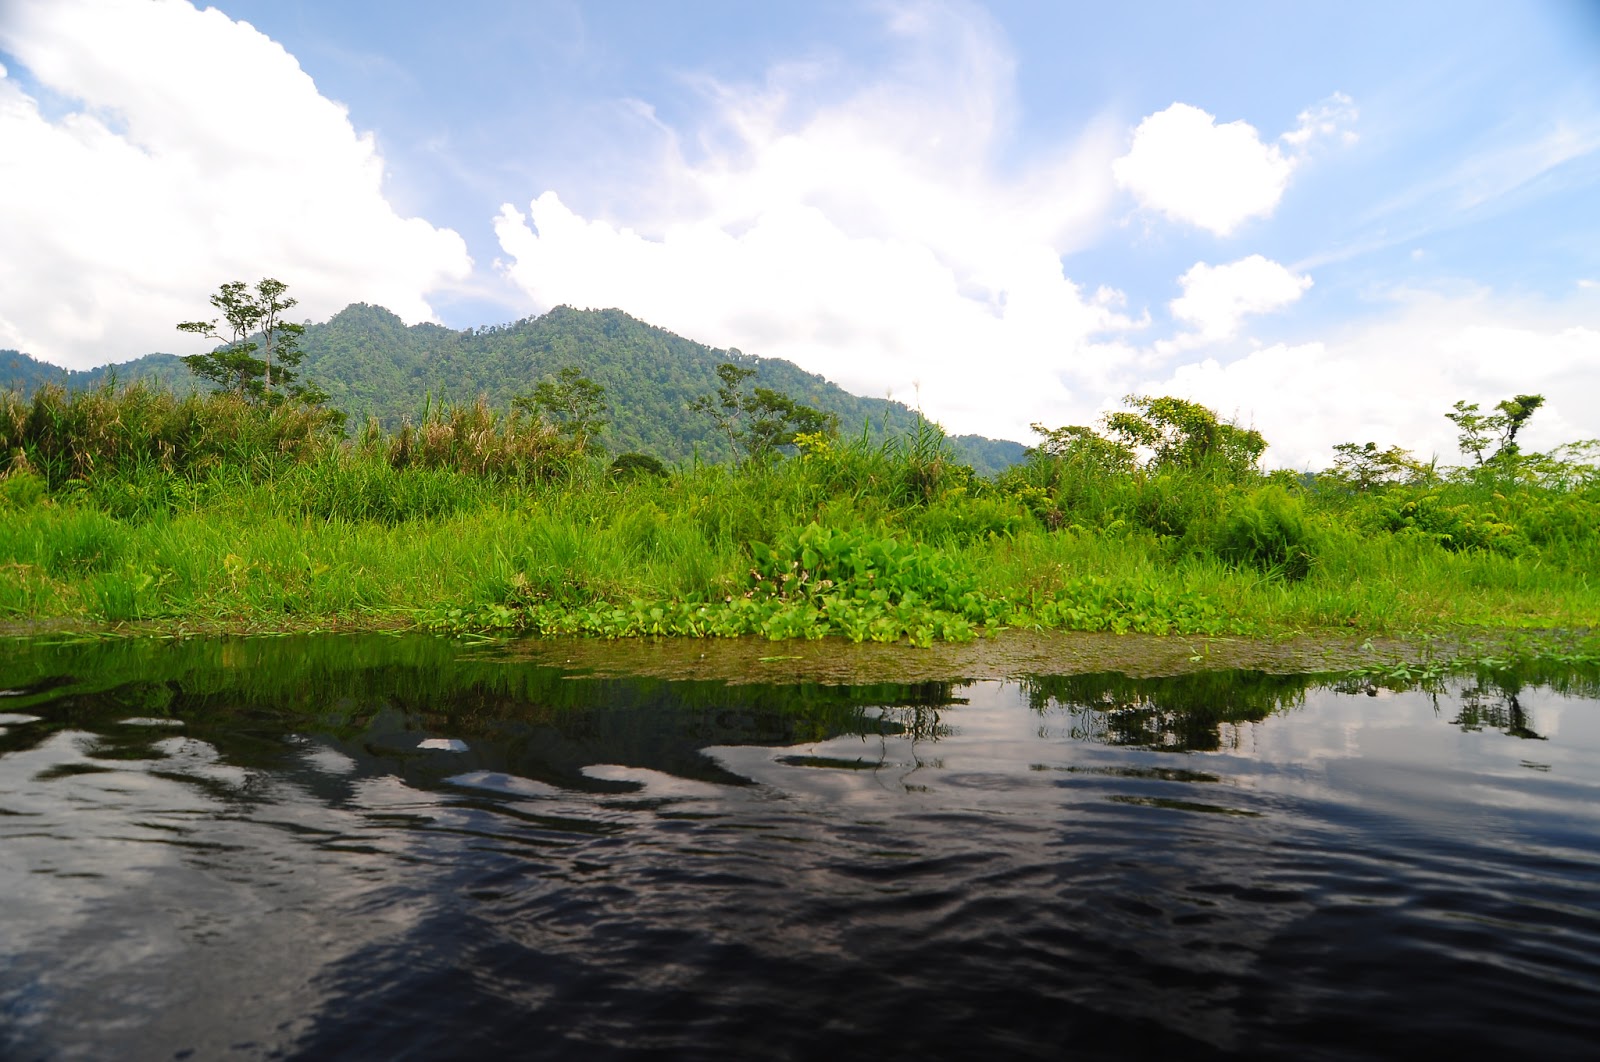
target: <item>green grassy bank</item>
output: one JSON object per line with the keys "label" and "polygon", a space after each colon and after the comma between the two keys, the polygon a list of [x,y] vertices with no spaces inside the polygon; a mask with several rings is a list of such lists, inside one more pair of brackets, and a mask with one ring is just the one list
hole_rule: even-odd
{"label": "green grassy bank", "polygon": [[[402,625],[596,635],[833,636],[872,641],[962,639],[1002,627],[1269,636],[1334,630],[1378,634],[1470,629],[1588,629],[1600,612],[1600,479],[1592,466],[1542,456],[1483,468],[1373,476],[1264,474],[1219,424],[1221,444],[1184,449],[1170,432],[1139,449],[1093,433],[1048,438],[1027,463],[987,480],[955,462],[935,426],[886,443],[803,434],[789,457],[653,471],[649,462],[587,455],[551,424],[482,406],[435,410],[395,434],[368,427],[351,436],[316,409],[259,406],[230,396],[178,397],[138,389],[0,399],[0,441],[7,458],[0,490],[0,614],[14,621],[52,620],[92,628],[139,620],[163,626],[264,629]],[[1169,426],[1145,407],[1145,425]]]}

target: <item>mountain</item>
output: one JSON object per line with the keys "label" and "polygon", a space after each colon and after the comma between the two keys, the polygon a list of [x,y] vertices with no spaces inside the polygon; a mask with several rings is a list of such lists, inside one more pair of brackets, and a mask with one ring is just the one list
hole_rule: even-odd
{"label": "mountain", "polygon": [[10,349],[0,349],[0,388],[28,394],[47,384],[55,384],[74,390],[89,389],[111,383],[144,382],[186,393],[197,389],[197,383],[185,364],[177,356],[168,354],[151,354],[127,362],[80,371],[70,370],[37,360],[26,354]]}
{"label": "mountain", "polygon": [[[638,320],[619,310],[578,310],[562,305],[543,315],[508,324],[457,331],[427,323],[411,326],[383,307],[354,303],[325,323],[308,326],[302,340],[301,379],[317,382],[355,423],[371,415],[394,427],[404,418],[418,419],[428,402],[467,403],[482,395],[499,408],[566,366],[575,366],[605,389],[611,424],[602,440],[612,452],[641,451],[672,461],[698,453],[708,461],[728,458],[727,443],[703,416],[688,411],[690,401],[717,390],[716,366],[729,361],[757,371],[749,384],[772,389],[838,416],[842,433],[853,436],[865,428],[874,439],[911,429],[917,414],[903,403],[856,396],[790,362],[707,347]],[[0,351],[0,385],[27,392],[51,382],[74,388],[98,386],[111,378],[123,383],[147,381],[185,391],[197,386],[182,361],[170,354],[157,354],[85,372],[69,372],[11,351]],[[970,435],[951,438],[959,457],[981,472],[993,472],[1021,460],[1025,448],[1019,443]]]}

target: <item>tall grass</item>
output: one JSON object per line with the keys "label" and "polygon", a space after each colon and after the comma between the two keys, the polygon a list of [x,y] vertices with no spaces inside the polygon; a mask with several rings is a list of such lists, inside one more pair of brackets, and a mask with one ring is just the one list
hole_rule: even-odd
{"label": "tall grass", "polygon": [[369,423],[352,438],[317,410],[259,407],[226,395],[179,397],[139,388],[0,397],[0,439],[7,449],[0,489],[0,615],[87,620],[244,623],[407,622],[607,633],[750,633],[927,639],[1010,625],[1202,633],[1309,630],[1406,631],[1458,624],[1581,627],[1600,614],[1600,490],[1593,475],[1511,483],[1465,478],[1365,489],[1205,462],[1153,469],[1091,453],[1041,455],[989,481],[954,461],[941,431],[926,422],[902,439],[804,437],[797,456],[741,466],[691,464],[664,475],[619,475],[539,421],[484,405],[431,409],[393,433]]}
{"label": "tall grass", "polygon": [[29,400],[12,391],[0,392],[0,443],[7,457],[7,469],[37,471],[54,490],[71,481],[124,477],[153,471],[186,477],[202,476],[221,467],[248,468],[262,477],[319,451],[337,437],[336,418],[328,412],[291,404],[263,407],[232,394],[178,396],[138,384],[118,390],[109,385],[96,390],[70,392],[53,385],[42,387]]}

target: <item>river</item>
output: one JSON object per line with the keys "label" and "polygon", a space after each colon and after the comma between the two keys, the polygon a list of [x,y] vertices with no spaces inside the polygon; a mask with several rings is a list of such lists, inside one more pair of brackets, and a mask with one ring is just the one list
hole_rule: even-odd
{"label": "river", "polygon": [[1233,669],[1141,678],[1114,672],[841,684],[804,677],[747,681],[785,650],[753,645],[747,679],[601,673],[508,643],[467,644],[422,636],[322,636],[239,639],[0,642],[0,1056],[18,1059],[578,1057],[585,1059],[1224,1057],[1401,1058],[1452,1052],[1580,1059],[1600,1041],[1600,701],[1593,676],[1482,674],[1406,691],[1335,678]]}

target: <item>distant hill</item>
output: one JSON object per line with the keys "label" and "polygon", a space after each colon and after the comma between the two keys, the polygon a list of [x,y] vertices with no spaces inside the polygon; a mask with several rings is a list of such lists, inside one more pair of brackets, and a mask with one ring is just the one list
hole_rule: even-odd
{"label": "distant hill", "polygon": [[163,384],[183,392],[193,391],[196,385],[186,366],[175,355],[153,354],[129,362],[83,371],[68,370],[38,360],[12,349],[0,349],[0,388],[18,391],[28,395],[44,384],[56,384],[72,389],[93,388],[113,379],[119,382],[131,382],[136,379]]}
{"label": "distant hill", "polygon": [[[757,370],[752,384],[770,388],[838,416],[842,432],[854,435],[865,427],[875,439],[912,428],[916,413],[902,403],[856,396],[790,362],[707,347],[638,320],[619,310],[576,310],[566,306],[511,324],[457,331],[433,324],[406,325],[386,308],[354,303],[326,322],[306,328],[301,378],[314,381],[356,422],[371,414],[392,427],[407,417],[417,420],[427,402],[465,403],[482,395],[499,408],[566,366],[575,366],[606,389],[611,424],[602,440],[610,451],[643,451],[673,462],[697,452],[710,461],[728,458],[726,440],[716,435],[705,418],[688,410],[690,401],[717,388],[716,366],[729,361]],[[0,351],[0,386],[29,392],[49,382],[73,388],[95,387],[112,378],[122,383],[146,381],[184,391],[195,389],[195,381],[179,358],[158,353],[85,372],[70,372],[12,351]],[[993,472],[1022,460],[1022,444],[971,435],[951,438],[960,457],[980,472]]]}

